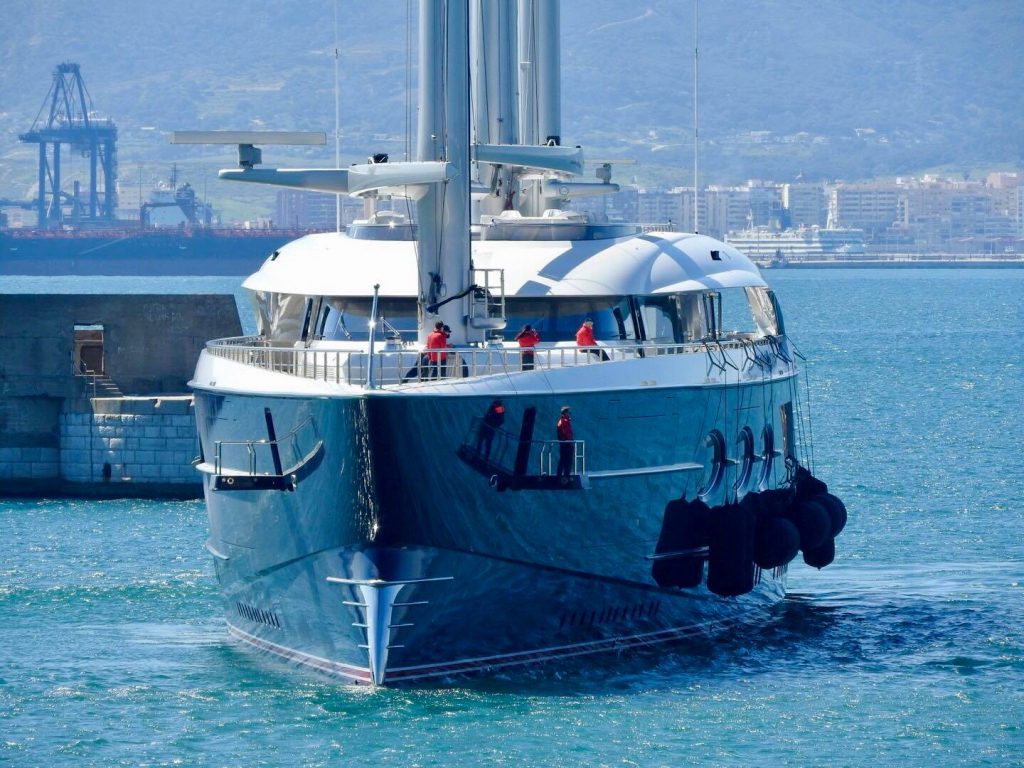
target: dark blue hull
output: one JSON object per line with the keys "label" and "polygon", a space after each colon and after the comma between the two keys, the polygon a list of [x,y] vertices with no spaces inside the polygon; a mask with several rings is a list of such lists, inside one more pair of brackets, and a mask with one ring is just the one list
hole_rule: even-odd
{"label": "dark blue hull", "polygon": [[[205,490],[211,525],[210,550],[214,555],[232,633],[265,650],[353,680],[391,682],[484,669],[668,640],[742,617],[783,596],[785,568],[756,573],[753,591],[740,597],[720,597],[709,592],[702,576],[692,587],[663,586],[652,571],[669,501],[703,494],[709,506],[719,505],[745,491],[778,486],[786,477],[781,461],[765,460],[741,477],[741,465],[725,461],[716,487],[707,489],[711,456],[702,438],[714,428],[731,435],[746,425],[758,435],[767,424],[778,435],[793,379],[764,384],[550,395],[503,395],[506,419],[488,452],[478,439],[478,418],[487,410],[491,396],[387,395],[312,398],[196,393],[197,425],[208,465],[221,442],[220,478],[233,463],[227,443],[237,441],[255,473],[287,478],[280,488],[232,491],[208,474]],[[586,474],[578,464],[569,482],[547,475],[538,441],[552,439],[560,405],[572,404],[577,438],[586,442]],[[282,449],[276,461],[263,446],[244,446],[266,438],[269,422]],[[536,422],[524,463],[520,438],[531,408]],[[519,487],[496,481],[500,478],[535,478]]]}

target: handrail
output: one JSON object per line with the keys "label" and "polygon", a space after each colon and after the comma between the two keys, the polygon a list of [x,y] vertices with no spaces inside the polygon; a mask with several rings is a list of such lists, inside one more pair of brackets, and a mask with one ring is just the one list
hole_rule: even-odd
{"label": "handrail", "polygon": [[586,475],[586,452],[584,440],[561,441],[557,440],[541,440],[532,443],[539,445],[540,475],[545,476],[556,475],[561,446],[566,443],[572,445],[572,475]]}
{"label": "handrail", "polygon": [[307,417],[287,433],[272,441],[267,438],[248,440],[219,440],[215,442],[214,471],[218,475],[224,472],[223,456],[225,447],[229,448],[239,446],[244,447],[248,461],[246,470],[234,467],[233,471],[241,472],[253,475],[257,474],[257,458],[256,448],[263,445],[269,450],[271,445],[282,447],[291,443],[293,456],[300,456],[303,451],[299,439],[299,432],[307,427],[313,427],[312,443],[316,441],[317,437],[316,431],[312,424],[312,417]]}
{"label": "handrail", "polygon": [[[490,468],[501,469],[511,474],[515,471],[515,462],[518,452],[523,449],[524,443],[520,435],[498,427],[489,427],[482,417],[473,417],[464,438],[462,449],[483,462]],[[526,456],[536,457],[537,469],[536,476],[556,476],[562,444],[572,445],[571,475],[586,475],[586,445],[584,440],[532,439],[527,442]]]}
{"label": "handrail", "polygon": [[349,345],[336,348],[276,346],[258,335],[211,340],[205,350],[211,355],[265,370],[329,383],[376,387],[514,373],[531,370],[550,370],[658,357],[663,355],[698,354],[706,356],[709,362],[708,376],[715,368],[724,374],[726,367],[741,369],[726,356],[726,350],[738,350],[741,354],[738,361],[744,369],[758,365],[749,352],[755,349],[767,356],[789,362],[778,339],[770,336],[751,338],[745,336],[671,344],[640,343],[600,345],[596,347],[558,346],[540,346],[529,349],[496,346],[438,349],[439,361],[431,361],[425,351],[411,345],[369,353],[365,347],[353,348]]}

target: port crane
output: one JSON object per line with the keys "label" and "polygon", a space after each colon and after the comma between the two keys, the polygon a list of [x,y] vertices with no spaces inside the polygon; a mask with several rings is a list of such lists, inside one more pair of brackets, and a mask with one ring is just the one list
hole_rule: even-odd
{"label": "port crane", "polygon": [[[35,204],[40,228],[61,228],[64,222],[64,204],[70,202],[72,218],[76,221],[114,222],[116,214],[116,193],[117,163],[116,150],[117,128],[111,119],[97,117],[77,63],[65,62],[55,67],[51,87],[30,130],[18,136],[21,142],[39,144],[38,193]],[[61,174],[61,145],[65,145],[89,158],[88,194],[83,202],[79,181],[75,181],[72,193],[63,192]]]}

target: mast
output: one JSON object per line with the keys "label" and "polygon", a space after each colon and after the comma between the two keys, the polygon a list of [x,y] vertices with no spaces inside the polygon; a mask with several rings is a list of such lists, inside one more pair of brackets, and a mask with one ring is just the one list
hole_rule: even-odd
{"label": "mast", "polygon": [[518,77],[519,145],[537,145],[536,102],[536,88],[534,22],[533,10],[534,6],[533,0],[518,0],[518,35],[517,39]]}
{"label": "mast", "polygon": [[[475,132],[474,140],[478,144],[513,145],[519,141],[519,121],[517,100],[518,74],[516,59],[517,0],[491,0],[483,3],[474,3],[471,8],[472,48],[474,99],[473,107]],[[512,170],[508,167],[478,163],[477,180],[490,191],[480,202],[480,213],[493,214],[516,207],[516,192]]]}
{"label": "mast", "polygon": [[[519,35],[520,143],[528,146],[535,145],[561,146],[560,31],[560,16],[558,0],[519,0]],[[521,207],[526,216],[540,216],[546,207],[555,207],[555,198],[545,197],[541,181],[531,181],[523,186],[527,196]]]}
{"label": "mast", "polygon": [[693,152],[694,200],[694,234],[699,233],[700,226],[699,217],[698,153],[698,145],[699,136],[698,125],[698,67],[699,63],[698,48],[698,14],[699,0],[694,0],[694,95],[693,99],[694,121],[694,148]]}
{"label": "mast", "polygon": [[[433,328],[435,317],[451,327],[450,342],[455,345],[467,343],[467,326],[463,301],[455,297],[468,288],[470,261],[470,190],[469,39],[468,0],[422,0],[420,7],[420,51],[419,74],[420,109],[418,130],[417,159],[421,161],[442,161],[448,164],[447,181],[428,186],[424,195],[417,201],[420,331],[421,343]],[[431,313],[427,307],[436,307],[436,313]]]}
{"label": "mast", "polygon": [[533,0],[534,22],[534,35],[536,55],[536,98],[538,137],[540,143],[552,146],[561,146],[561,90],[560,39],[560,17],[559,0]]}
{"label": "mast", "polygon": [[[538,137],[540,143],[550,146],[561,146],[561,101],[560,20],[559,0],[533,0],[535,49],[536,53],[535,78]],[[558,199],[544,194],[544,188],[540,187],[537,214],[542,214],[545,209],[559,207]]]}
{"label": "mast", "polygon": [[[338,37],[338,11],[337,0],[335,0],[334,7],[334,96],[335,118],[334,138],[335,150],[335,169],[341,169],[340,146],[340,56]],[[340,193],[335,195],[336,203],[336,232],[342,232],[342,197]]]}

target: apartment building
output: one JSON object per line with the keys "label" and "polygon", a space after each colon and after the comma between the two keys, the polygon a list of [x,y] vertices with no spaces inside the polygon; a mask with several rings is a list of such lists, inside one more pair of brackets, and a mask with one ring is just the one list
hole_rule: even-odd
{"label": "apartment building", "polygon": [[899,189],[890,185],[838,185],[828,188],[828,205],[827,228],[855,228],[862,229],[867,233],[869,238],[883,232],[897,221],[899,210]]}
{"label": "apartment building", "polygon": [[[278,227],[298,229],[334,229],[336,225],[336,195],[299,190],[283,190],[276,193],[275,222]],[[343,195],[341,199],[342,203],[342,224],[347,225],[364,214],[364,206],[362,201]]]}
{"label": "apartment building", "polygon": [[823,185],[807,183],[782,184],[782,205],[787,215],[789,227],[823,227],[826,223],[828,206]]}

